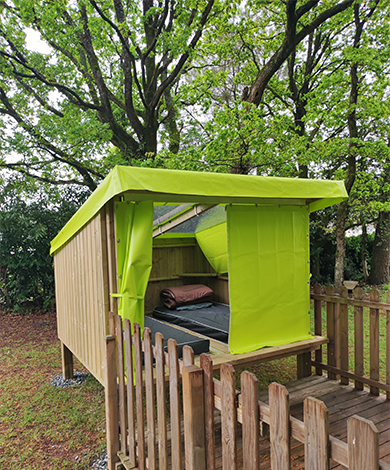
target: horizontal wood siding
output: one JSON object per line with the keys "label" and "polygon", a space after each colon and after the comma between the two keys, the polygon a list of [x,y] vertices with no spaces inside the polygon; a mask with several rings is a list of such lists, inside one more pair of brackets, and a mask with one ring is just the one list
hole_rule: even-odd
{"label": "horizontal wood siding", "polygon": [[58,337],[95,377],[104,385],[105,381],[105,371],[106,353],[105,336],[108,331],[108,286],[106,232],[106,218],[105,211],[103,208],[81,231],[54,256],[56,287],[56,297],[58,328]]}

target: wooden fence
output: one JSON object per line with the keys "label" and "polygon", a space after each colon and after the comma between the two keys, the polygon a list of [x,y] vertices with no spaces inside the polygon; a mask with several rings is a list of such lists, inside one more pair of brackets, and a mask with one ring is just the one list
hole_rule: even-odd
{"label": "wooden fence", "polygon": [[[327,348],[327,363],[323,362],[322,349],[315,351],[315,360],[311,362],[316,368],[316,373],[320,375],[324,369],[328,372],[328,377],[332,379],[339,378],[343,384],[348,384],[350,379],[354,381],[356,389],[362,390],[365,385],[369,386],[371,394],[378,395],[380,390],[386,391],[387,399],[390,399],[390,291],[387,295],[386,303],[379,302],[379,294],[377,290],[372,291],[369,299],[365,299],[363,290],[356,287],[350,297],[346,288],[342,287],[339,295],[335,295],[333,286],[328,286],[324,289],[317,283],[311,296],[314,301],[314,312],[315,334],[323,335],[322,312],[322,304],[326,306],[326,331],[324,335],[328,337],[329,341]],[[380,362],[380,318],[381,314],[386,326],[383,341],[385,345],[385,361]],[[369,347],[367,351],[364,350],[364,318],[367,314],[369,318]],[[351,331],[353,331],[353,345],[354,355],[351,359],[352,367],[350,367],[350,359],[349,340]],[[370,361],[365,372],[364,358],[368,356]],[[380,380],[380,375],[385,376],[385,382]]]}
{"label": "wooden fence", "polygon": [[[109,469],[113,470],[119,462],[126,468],[176,470],[214,470],[218,468],[236,470],[238,462],[238,423],[242,424],[242,465],[245,470],[258,469],[260,464],[259,443],[259,423],[267,423],[270,428],[270,456],[273,469],[291,469],[290,446],[291,439],[296,439],[304,445],[306,469],[327,470],[331,459],[353,470],[390,469],[389,464],[379,461],[378,432],[372,423],[359,417],[353,417],[348,420],[348,444],[328,435],[328,411],[322,402],[313,398],[307,398],[304,403],[304,422],[290,416],[289,396],[285,387],[275,383],[269,386],[269,405],[258,400],[258,385],[256,377],[248,372],[241,373],[241,393],[235,390],[235,370],[230,364],[222,364],[220,371],[220,380],[213,378],[213,369],[211,357],[202,353],[200,367],[194,365],[193,349],[185,346],[183,350],[183,360],[178,360],[178,349],[175,340],[168,340],[168,352],[164,352],[164,343],[162,335],[157,333],[153,347],[150,329],[145,328],[142,341],[139,326],[135,324],[132,336],[130,322],[125,320],[123,331],[121,318],[110,316],[110,331],[116,334],[106,337],[107,356],[106,407]],[[216,430],[215,410],[220,410],[219,440]],[[221,442],[221,452],[217,454],[216,438]],[[316,361],[319,368],[322,361]]]}

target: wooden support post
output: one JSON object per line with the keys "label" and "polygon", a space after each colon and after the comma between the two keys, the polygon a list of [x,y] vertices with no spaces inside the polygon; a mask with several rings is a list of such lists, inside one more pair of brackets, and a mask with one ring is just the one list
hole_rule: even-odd
{"label": "wooden support post", "polygon": [[272,469],[281,470],[287,470],[291,468],[290,457],[290,416],[289,395],[287,389],[283,386],[276,383],[271,383],[268,389],[269,393],[270,421],[270,441],[271,463]]}
{"label": "wooden support post", "polygon": [[121,452],[127,455],[128,451],[127,442],[128,441],[127,436],[128,422],[126,394],[125,375],[125,360],[124,355],[123,334],[122,317],[118,315],[116,317],[116,333],[117,355],[118,378],[119,392],[119,419],[121,435],[120,442]]}
{"label": "wooden support post", "polygon": [[220,372],[222,393],[221,400],[221,419],[222,458],[222,469],[236,470],[237,466],[237,417],[236,398],[235,375],[234,369],[232,365],[223,363],[221,366]]}
{"label": "wooden support post", "polygon": [[136,412],[137,424],[137,433],[138,455],[138,470],[146,470],[145,440],[144,417],[144,401],[142,365],[142,355],[141,332],[139,324],[135,323],[133,326],[134,332],[134,339],[133,343],[134,351],[135,379]]}
{"label": "wooden support post", "polygon": [[259,457],[259,415],[258,392],[258,381],[255,375],[246,371],[241,374],[242,409],[242,418],[243,460],[243,468],[246,470],[258,470],[260,462]]}
{"label": "wooden support post", "polygon": [[179,383],[180,379],[178,356],[178,345],[174,339],[168,339],[169,372],[170,412],[171,436],[171,448],[175,450],[171,452],[172,458],[172,470],[182,470],[181,430],[180,399]]}
{"label": "wooden support post", "polygon": [[[361,377],[365,376],[364,375],[364,350],[363,311],[363,307],[355,306],[354,309],[354,324],[355,358],[355,374]],[[362,300],[364,297],[364,291],[360,288],[355,288],[354,293],[354,300]],[[355,388],[358,390],[363,390],[364,386],[363,382],[355,381]]]}
{"label": "wooden support post", "polygon": [[[379,380],[379,309],[371,308],[370,311],[370,378],[377,381]],[[370,300],[375,302],[379,302],[379,294],[377,290],[373,290],[370,295]],[[376,387],[370,386],[370,393],[374,395],[379,395],[379,389]]]}
{"label": "wooden support post", "polygon": [[115,470],[115,464],[120,461],[117,454],[119,449],[118,407],[117,371],[116,362],[116,353],[115,336],[106,336],[106,379],[105,394],[106,416],[107,456],[108,454],[108,470]]}
{"label": "wooden support post", "polygon": [[307,353],[298,354],[297,357],[297,378],[299,379],[310,376],[311,374],[311,352],[305,352]]}
{"label": "wooden support post", "polygon": [[73,377],[73,355],[71,351],[67,348],[65,344],[61,342],[62,367],[62,373],[63,377],[65,380],[74,378]]}
{"label": "wooden support post", "polygon": [[164,339],[163,335],[158,332],[155,335],[156,372],[156,386],[157,408],[158,444],[159,466],[159,470],[168,470],[168,454],[167,431],[166,406],[165,370]]}
{"label": "wooden support post", "polygon": [[108,315],[108,325],[109,325],[108,329],[109,335],[115,336],[115,315],[113,311],[110,311]]}
{"label": "wooden support post", "polygon": [[214,391],[213,368],[213,363],[209,355],[203,353],[200,357],[200,365],[203,370],[204,376],[204,389],[205,411],[205,426],[206,448],[206,460],[207,470],[215,470],[215,439],[214,416]]}
{"label": "wooden support post", "polygon": [[347,420],[348,446],[348,470],[358,470],[362,469],[367,470],[377,470],[379,467],[379,434],[377,429],[372,422],[357,416],[353,416]]}
{"label": "wooden support post", "polygon": [[[328,365],[335,367],[336,366],[335,345],[335,304],[332,302],[327,302],[327,335],[329,342],[327,348],[327,357]],[[330,285],[326,287],[326,296],[334,296],[334,287]],[[336,376],[334,373],[328,372],[328,378],[332,380],[336,380]]]}
{"label": "wooden support post", "polygon": [[309,397],[305,399],[304,404],[305,447],[305,468],[320,470],[329,470],[329,425],[328,410],[324,403],[317,399]]}
{"label": "wooden support post", "polygon": [[184,429],[185,451],[185,468],[188,470],[206,470],[205,430],[204,421],[204,406],[203,383],[203,370],[195,365],[183,366],[182,376],[183,388],[183,407]]}
{"label": "wooden support post", "polygon": [[[340,369],[347,371],[349,370],[349,360],[348,337],[348,305],[340,304],[339,327],[339,363]],[[344,298],[348,298],[348,289],[345,287],[340,287],[340,297]],[[340,381],[342,384],[349,385],[349,378],[341,375]]]}
{"label": "wooden support post", "polygon": [[[314,331],[315,335],[322,336],[322,304],[321,300],[314,300]],[[315,360],[318,362],[322,362],[322,346],[317,350],[315,352]],[[314,284],[314,294],[322,294],[322,289],[319,284]],[[322,367],[316,367],[316,375],[322,375]]]}
{"label": "wooden support post", "polygon": [[135,414],[134,410],[135,406],[134,379],[133,353],[131,329],[131,323],[129,319],[125,319],[125,330],[124,334],[125,340],[125,351],[127,375],[127,399],[128,421],[129,458],[130,463],[134,468],[136,465],[136,450],[135,427]]}
{"label": "wooden support post", "polygon": [[150,328],[144,328],[144,353],[145,375],[145,392],[146,404],[147,426],[148,457],[148,464],[147,466],[149,470],[156,470],[157,466],[156,461],[156,438],[155,433],[156,427],[155,410],[156,406],[155,399],[155,389],[153,373],[153,361],[152,338],[152,334]]}

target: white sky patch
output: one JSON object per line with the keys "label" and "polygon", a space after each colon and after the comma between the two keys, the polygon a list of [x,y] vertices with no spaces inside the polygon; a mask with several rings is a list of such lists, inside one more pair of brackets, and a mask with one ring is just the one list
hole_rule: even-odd
{"label": "white sky patch", "polygon": [[51,54],[52,50],[46,42],[41,39],[40,33],[30,28],[25,28],[26,38],[26,45],[27,49],[33,52],[38,52],[44,54]]}

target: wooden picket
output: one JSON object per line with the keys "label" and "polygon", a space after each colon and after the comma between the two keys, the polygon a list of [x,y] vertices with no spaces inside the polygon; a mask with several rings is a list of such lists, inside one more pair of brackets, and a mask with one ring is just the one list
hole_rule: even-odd
{"label": "wooden picket", "polygon": [[[390,466],[379,459],[378,432],[373,424],[367,420],[354,417],[348,420],[348,444],[329,435],[328,412],[323,402],[313,398],[307,398],[304,403],[304,421],[290,417],[289,394],[284,386],[274,383],[269,386],[269,404],[259,401],[257,378],[247,371],[241,374],[241,392],[235,389],[235,370],[230,364],[222,364],[219,381],[213,377],[213,367],[211,358],[203,353],[200,363],[201,367],[195,366],[193,352],[187,348],[183,351],[183,360],[179,360],[177,343],[172,339],[168,339],[168,351],[164,352],[164,338],[158,333],[153,347],[151,332],[145,328],[142,340],[140,327],[135,324],[132,336],[130,322],[126,320],[123,327],[119,317],[110,325],[115,325],[115,336],[106,337],[108,369],[106,389],[109,469],[114,470],[119,462],[126,469],[164,469],[213,470],[220,468],[231,470],[238,467],[238,423],[242,423],[242,464],[245,469],[255,470],[260,468],[259,442],[259,430],[261,421],[270,426],[270,452],[272,469],[291,469],[291,443],[294,439],[304,446],[306,468],[327,469],[331,459],[348,468],[359,470],[374,468],[384,470],[389,470]],[[222,450],[221,460],[216,457],[216,432],[220,435]],[[221,414],[221,423],[218,427],[214,418],[217,409]]]}
{"label": "wooden picket", "polygon": [[[320,360],[321,352],[316,352],[315,360],[310,363],[316,368],[316,374],[321,374],[323,370],[327,371],[329,379],[339,378],[342,384],[348,384],[350,380],[354,380],[356,389],[363,390],[365,384],[369,386],[371,394],[378,395],[380,390],[385,391],[388,399],[390,399],[390,297],[388,293],[386,303],[379,302],[379,294],[377,290],[373,290],[370,295],[370,299],[364,299],[364,294],[361,288],[355,288],[353,295],[349,297],[347,288],[341,287],[339,295],[335,295],[333,286],[327,286],[324,295],[321,286],[315,285],[311,297],[314,301],[315,313],[314,319],[315,323],[315,331],[317,335],[322,335],[321,303],[326,302],[327,320],[327,336],[329,340],[327,347],[327,364]],[[383,364],[385,369],[380,370],[381,364],[379,358],[379,342],[380,336],[379,325],[380,315],[385,315],[386,327],[386,360]],[[369,375],[364,370],[364,343],[363,320],[365,314],[369,315],[369,335],[370,341],[369,352]],[[355,351],[353,372],[349,370],[349,356],[348,333],[353,326],[354,330],[354,351]],[[348,313],[353,309],[353,320],[350,319]],[[380,380],[381,373],[385,378],[385,382]]]}

